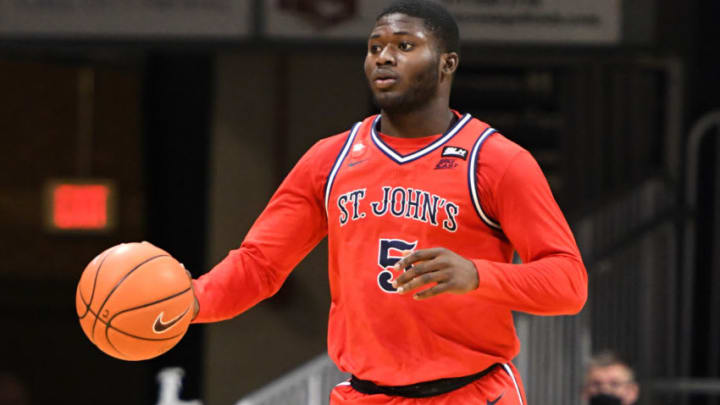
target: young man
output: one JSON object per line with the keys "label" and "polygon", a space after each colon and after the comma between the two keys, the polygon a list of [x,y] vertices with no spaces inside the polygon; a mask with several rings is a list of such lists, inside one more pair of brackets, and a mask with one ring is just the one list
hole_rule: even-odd
{"label": "young man", "polygon": [[[199,307],[195,322],[211,322],[231,318],[275,293],[294,266],[327,234],[329,242],[329,273],[331,293],[328,353],[341,370],[352,373],[352,380],[333,389],[331,404],[525,404],[524,395],[517,371],[509,361],[520,351],[511,311],[548,315],[577,313],[586,300],[587,280],[585,269],[568,225],[553,198],[545,178],[531,155],[483,122],[449,108],[450,85],[458,65],[458,27],[448,11],[431,1],[403,1],[394,3],[379,15],[369,38],[364,70],[381,113],[357,123],[348,131],[320,141],[303,156],[279,188],[238,249],[193,284]],[[510,264],[515,249],[525,263]]]}
{"label": "young man", "polygon": [[635,379],[634,373],[631,367],[614,353],[607,351],[599,353],[592,357],[588,365],[585,377],[585,384],[583,390],[583,396],[590,404],[603,402],[602,398],[608,398],[604,401],[609,404],[614,397],[616,403],[623,405],[632,405],[636,403],[639,395],[639,387]]}

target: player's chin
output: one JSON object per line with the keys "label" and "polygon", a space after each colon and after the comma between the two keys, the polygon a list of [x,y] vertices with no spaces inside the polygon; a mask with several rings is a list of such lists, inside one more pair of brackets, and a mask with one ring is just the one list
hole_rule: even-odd
{"label": "player's chin", "polygon": [[389,111],[395,110],[399,107],[403,105],[403,99],[402,95],[396,92],[390,91],[374,91],[373,96],[376,106],[384,110]]}

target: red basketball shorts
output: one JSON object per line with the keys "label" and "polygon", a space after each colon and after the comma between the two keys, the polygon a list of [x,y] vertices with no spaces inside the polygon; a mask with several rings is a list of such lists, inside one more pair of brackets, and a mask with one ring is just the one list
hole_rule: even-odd
{"label": "red basketball shorts", "polygon": [[459,405],[526,405],[525,393],[517,370],[512,364],[508,363],[495,368],[490,373],[471,383],[453,391],[440,395],[422,398],[410,398],[380,394],[368,395],[359,392],[353,389],[348,382],[341,383],[334,388],[330,396],[330,405],[358,404],[363,405]]}

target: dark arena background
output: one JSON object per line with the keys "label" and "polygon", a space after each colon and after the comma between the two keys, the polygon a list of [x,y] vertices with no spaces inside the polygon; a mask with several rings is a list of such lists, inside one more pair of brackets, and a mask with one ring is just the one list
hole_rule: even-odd
{"label": "dark arena background", "polygon": [[[324,241],[294,271],[278,294],[231,321],[193,327],[176,347],[154,360],[126,363],[103,354],[82,334],[73,299],[80,274],[94,256],[117,243],[147,240],[171,253],[197,278],[239,244],[278,184],[306,149],[320,138],[344,131],[360,118],[376,112],[361,68],[374,17],[387,2],[379,0],[191,0],[159,1],[0,0],[0,405],[65,403],[74,405],[179,404],[326,404],[329,389],[343,378],[325,357],[329,295]],[[487,122],[533,153],[542,167],[578,241],[589,275],[589,301],[579,316],[544,318],[517,313],[516,326],[524,349],[515,361],[525,381],[529,404],[582,405],[583,373],[592,353],[611,348],[631,363],[641,388],[640,405],[720,405],[720,60],[720,2],[713,0],[611,0],[461,1],[444,1],[459,22],[463,46],[451,105]],[[92,186],[62,202],[62,190]]]}

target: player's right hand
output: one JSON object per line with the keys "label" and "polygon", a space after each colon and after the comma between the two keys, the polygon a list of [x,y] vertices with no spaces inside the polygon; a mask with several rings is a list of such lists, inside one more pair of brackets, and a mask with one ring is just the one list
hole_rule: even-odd
{"label": "player's right hand", "polygon": [[199,303],[196,296],[194,291],[193,280],[191,273],[186,269],[186,273],[190,279],[190,283],[191,291],[193,295],[193,312],[192,319],[194,320],[196,317],[199,311]]}
{"label": "player's right hand", "polygon": [[420,249],[404,257],[394,265],[397,271],[406,270],[392,283],[399,294],[407,293],[421,287],[430,285],[431,287],[414,294],[413,299],[425,299],[443,293],[464,294],[477,288],[479,282],[476,268],[473,262],[446,248]]}

